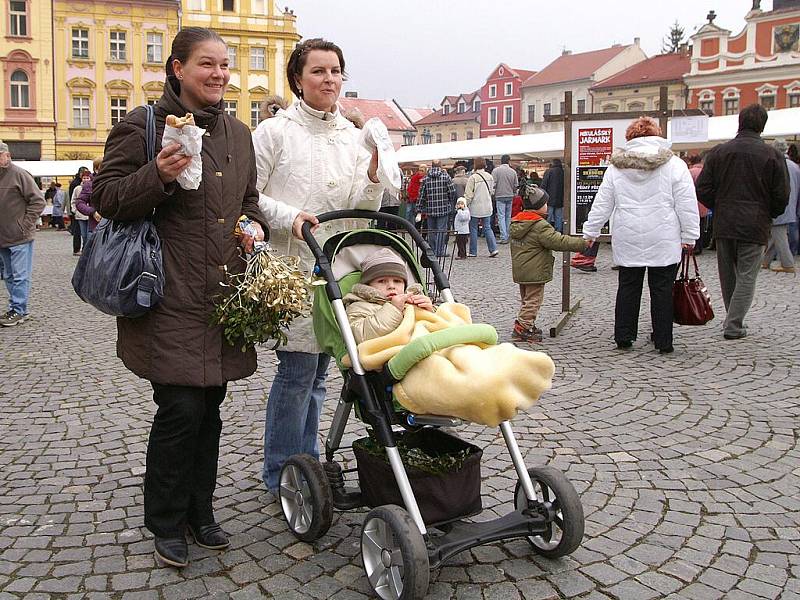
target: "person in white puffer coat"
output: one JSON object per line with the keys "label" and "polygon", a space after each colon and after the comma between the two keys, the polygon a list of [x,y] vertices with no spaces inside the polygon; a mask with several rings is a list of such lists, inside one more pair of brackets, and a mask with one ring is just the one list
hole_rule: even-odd
{"label": "person in white puffer coat", "polygon": [[647,270],[651,302],[652,340],[661,353],[671,353],[673,349],[673,327],[672,288],[682,254],[682,249],[690,250],[699,236],[699,216],[693,180],[684,161],[673,154],[657,123],[649,117],[640,117],[627,128],[625,147],[614,152],[583,228],[583,238],[593,241],[599,237],[602,226],[610,220],[614,263],[619,266],[619,281],[616,299],[614,337],[619,349],[630,348],[637,335],[639,313],[644,275]]}
{"label": "person in white puffer coat", "polygon": [[[333,43],[317,38],[299,43],[288,60],[287,75],[291,89],[301,100],[259,124],[253,135],[257,172],[257,187],[260,193],[259,205],[270,227],[270,244],[278,254],[300,257],[300,267],[309,272],[314,267],[314,258],[299,234],[304,221],[316,222],[312,215],[335,210],[352,209],[379,210],[383,189],[377,178],[377,152],[370,153],[359,142],[360,132],[340,114],[337,103],[344,75],[344,60],[341,49]],[[288,344],[276,351],[279,363],[269,394],[265,423],[263,480],[268,490],[277,495],[281,466],[290,455],[304,453],[318,457],[318,421],[325,395],[325,382],[330,357],[319,352],[310,317],[294,320],[288,332]],[[340,220],[321,224],[314,235],[320,244],[333,235],[352,228],[354,223]]]}

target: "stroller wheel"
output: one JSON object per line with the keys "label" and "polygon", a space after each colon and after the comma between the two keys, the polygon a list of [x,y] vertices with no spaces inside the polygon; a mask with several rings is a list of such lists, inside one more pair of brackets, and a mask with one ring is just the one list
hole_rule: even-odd
{"label": "stroller wheel", "polygon": [[284,464],[281,470],[279,484],[279,497],[284,517],[292,533],[300,540],[310,542],[319,538],[327,532],[332,522],[333,514],[333,498],[326,474],[318,460],[307,454],[292,455]]}
{"label": "stroller wheel", "polygon": [[[539,499],[553,512],[554,517],[543,534],[527,537],[537,554],[550,558],[558,558],[572,553],[581,543],[584,531],[584,515],[579,496],[570,482],[563,473],[552,467],[529,468],[528,471]],[[520,509],[527,507],[527,499],[519,481],[514,492],[515,508]]]}
{"label": "stroller wheel", "polygon": [[429,581],[429,560],[424,538],[405,509],[395,505],[385,505],[372,509],[367,515],[361,532],[361,549],[362,561],[371,587],[377,596],[383,600],[415,600],[425,598]]}

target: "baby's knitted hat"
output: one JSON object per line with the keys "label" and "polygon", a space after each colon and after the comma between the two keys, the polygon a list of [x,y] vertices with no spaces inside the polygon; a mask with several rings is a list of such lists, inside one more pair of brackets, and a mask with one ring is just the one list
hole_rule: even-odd
{"label": "baby's knitted hat", "polygon": [[361,263],[361,272],[362,270],[361,282],[366,284],[380,277],[392,276],[400,278],[407,283],[407,270],[405,262],[396,252],[389,248],[383,248],[363,259]]}

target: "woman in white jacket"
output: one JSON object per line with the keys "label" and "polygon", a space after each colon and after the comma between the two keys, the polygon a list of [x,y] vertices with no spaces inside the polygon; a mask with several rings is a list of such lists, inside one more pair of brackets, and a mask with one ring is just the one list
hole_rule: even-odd
{"label": "woman in white jacket", "polygon": [[699,217],[693,180],[684,161],[673,154],[657,123],[649,117],[640,117],[627,128],[625,147],[614,152],[583,229],[584,238],[593,241],[599,237],[601,227],[610,219],[614,263],[620,267],[615,310],[615,340],[619,349],[630,348],[637,335],[639,313],[644,275],[647,270],[651,302],[652,339],[656,348],[662,353],[673,353],[673,327],[672,286],[681,258],[682,248],[690,251],[699,235]]}
{"label": "woman in white jacket", "polygon": [[469,257],[477,257],[478,226],[482,221],[484,234],[490,257],[497,257],[498,253],[495,236],[491,224],[493,210],[492,203],[492,198],[494,191],[494,181],[491,175],[485,171],[485,159],[477,156],[473,161],[473,173],[467,180],[464,197],[471,216],[470,221]]}
{"label": "woman in white jacket", "polygon": [[[271,118],[261,122],[253,134],[257,171],[257,187],[261,193],[259,205],[271,227],[270,243],[279,254],[299,256],[304,270],[311,271],[315,261],[305,242],[298,240],[303,221],[313,219],[310,215],[334,210],[353,209],[379,210],[383,187],[377,183],[377,152],[371,154],[359,144],[359,131],[338,112],[337,103],[344,75],[345,62],[340,47],[321,39],[309,39],[297,46],[288,60],[287,75],[291,89],[300,100]],[[325,396],[325,381],[330,357],[321,353],[314,335],[310,318],[295,320],[288,333],[289,344],[277,351],[278,369],[270,390],[265,420],[263,481],[269,490],[277,494],[281,466],[290,455],[301,453],[319,456],[317,436],[319,416]],[[332,235],[346,229],[350,224],[339,221],[321,225],[315,235],[320,243]]]}

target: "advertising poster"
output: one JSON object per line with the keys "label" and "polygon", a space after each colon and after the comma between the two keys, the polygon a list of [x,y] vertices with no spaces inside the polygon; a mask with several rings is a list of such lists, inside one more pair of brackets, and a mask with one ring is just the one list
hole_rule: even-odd
{"label": "advertising poster", "polygon": [[[573,193],[571,194],[570,229],[571,234],[581,234],[583,224],[586,220],[606,170],[610,162],[610,158],[616,147],[624,146],[625,140],[624,133],[630,121],[609,120],[607,121],[575,121],[572,132],[571,181]],[[602,233],[608,233],[608,226],[602,228]]]}

